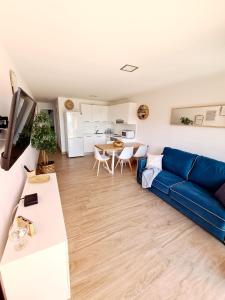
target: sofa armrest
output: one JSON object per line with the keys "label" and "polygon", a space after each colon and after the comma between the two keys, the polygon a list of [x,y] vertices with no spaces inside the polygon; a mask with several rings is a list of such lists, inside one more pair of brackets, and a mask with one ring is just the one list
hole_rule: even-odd
{"label": "sofa armrest", "polygon": [[146,168],[147,158],[141,158],[138,160],[137,171],[137,182],[141,184],[142,182],[142,174],[145,168]]}

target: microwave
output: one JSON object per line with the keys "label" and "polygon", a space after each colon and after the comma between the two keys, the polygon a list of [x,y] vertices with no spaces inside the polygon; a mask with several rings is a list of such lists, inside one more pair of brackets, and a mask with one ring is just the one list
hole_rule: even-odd
{"label": "microwave", "polygon": [[122,133],[122,137],[125,138],[130,139],[134,139],[135,137],[135,131],[133,130],[123,130]]}

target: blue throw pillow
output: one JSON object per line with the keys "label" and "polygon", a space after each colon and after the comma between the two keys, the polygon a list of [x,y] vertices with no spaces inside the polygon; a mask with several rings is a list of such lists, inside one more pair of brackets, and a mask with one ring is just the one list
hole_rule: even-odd
{"label": "blue throw pillow", "polygon": [[221,203],[222,204],[225,206],[225,183],[216,191],[215,196]]}

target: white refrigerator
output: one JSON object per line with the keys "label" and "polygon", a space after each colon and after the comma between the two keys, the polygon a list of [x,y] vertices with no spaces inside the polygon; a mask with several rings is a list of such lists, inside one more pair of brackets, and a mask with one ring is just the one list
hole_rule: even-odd
{"label": "white refrigerator", "polygon": [[81,116],[80,112],[66,112],[64,113],[65,127],[65,131],[66,149],[68,156],[69,157],[73,157],[84,156],[84,142],[83,129]]}

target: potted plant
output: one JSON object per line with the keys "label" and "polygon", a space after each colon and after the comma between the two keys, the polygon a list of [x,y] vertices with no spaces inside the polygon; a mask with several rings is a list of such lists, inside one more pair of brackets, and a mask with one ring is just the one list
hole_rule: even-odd
{"label": "potted plant", "polygon": [[31,145],[38,150],[40,150],[41,157],[42,161],[39,165],[40,171],[42,173],[48,173],[55,172],[54,161],[49,161],[48,153],[52,153],[52,154],[56,152],[56,136],[54,131],[51,127],[51,120],[49,116],[44,112],[40,112],[40,113],[36,115],[33,124],[31,140]]}
{"label": "potted plant", "polygon": [[191,120],[187,117],[181,117],[180,120],[182,124],[187,125],[193,125],[193,121]]}

